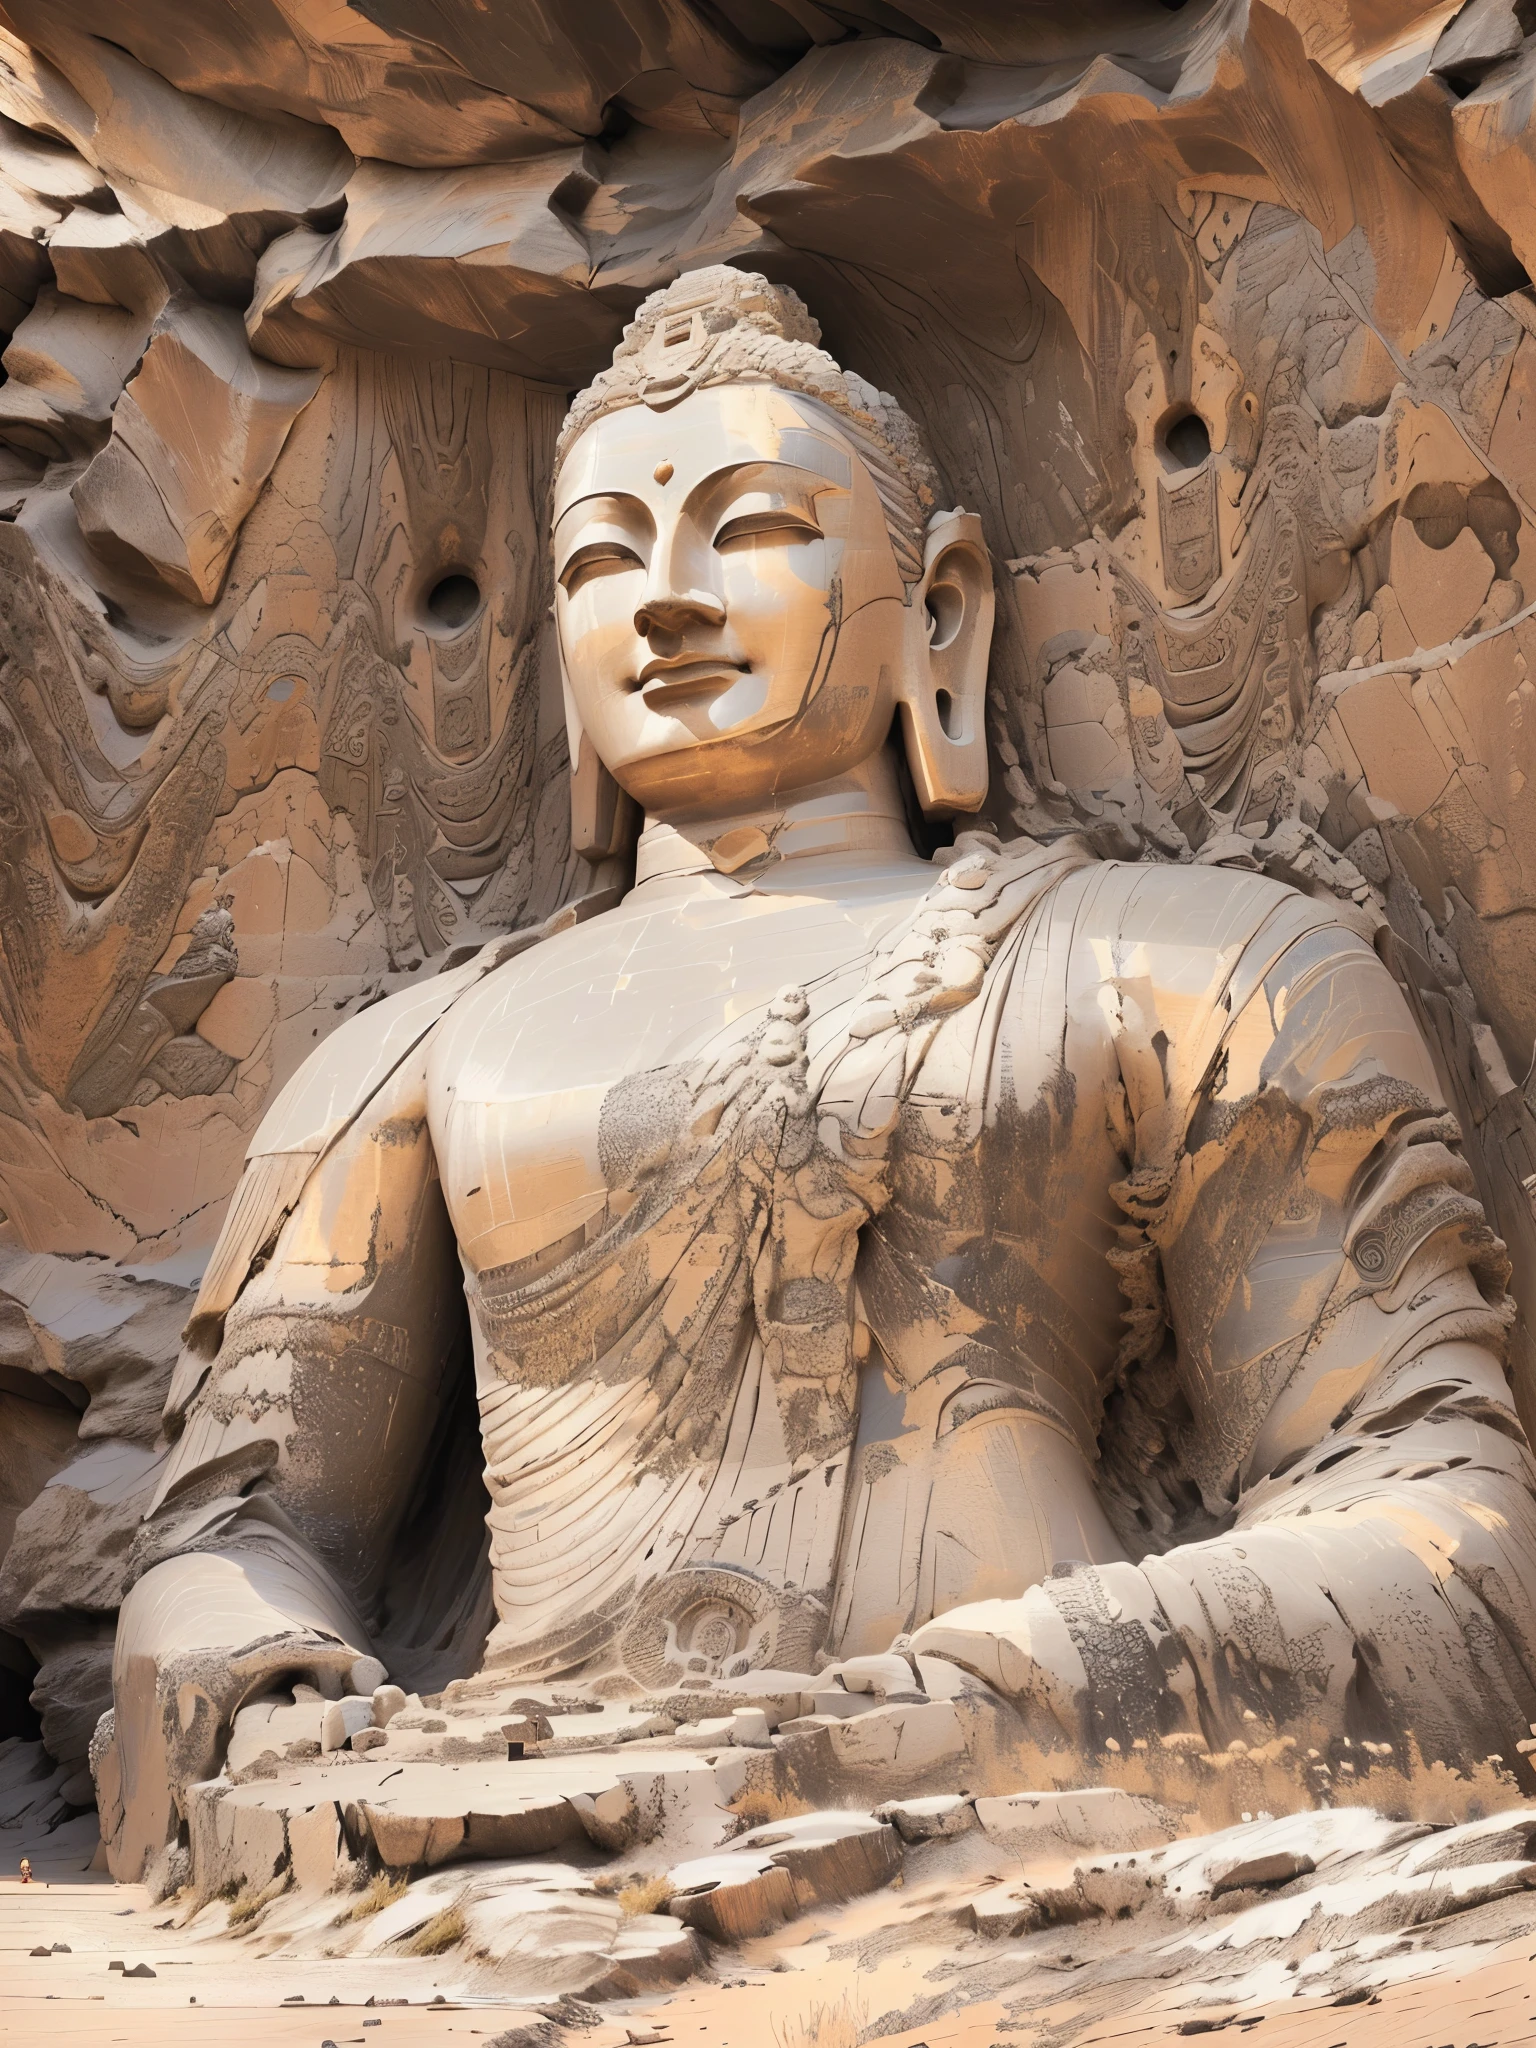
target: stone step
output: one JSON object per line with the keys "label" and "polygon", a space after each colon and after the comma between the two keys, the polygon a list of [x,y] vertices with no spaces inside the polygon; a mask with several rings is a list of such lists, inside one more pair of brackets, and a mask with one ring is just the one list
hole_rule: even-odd
{"label": "stone step", "polygon": [[204,1898],[229,1888],[259,1890],[286,1866],[298,1884],[328,1888],[341,1860],[372,1856],[389,1870],[434,1868],[450,1861],[543,1855],[577,1846],[610,1855],[667,1834],[681,1844],[712,1845],[731,1824],[727,1804],[740,1793],[750,1752],[732,1750],[715,1763],[699,1753],[629,1746],[610,1756],[578,1755],[504,1762],[380,1764],[373,1752],[365,1760],[336,1756],[238,1785],[219,1778],[190,1788],[189,1819],[194,1888]]}
{"label": "stone step", "polygon": [[772,1821],[742,1835],[720,1853],[681,1864],[667,1874],[673,1892],[667,1910],[719,1942],[732,1943],[761,1934],[814,1906],[843,1902],[888,1883],[901,1870],[903,1845],[895,1829],[868,1814],[833,1810]]}

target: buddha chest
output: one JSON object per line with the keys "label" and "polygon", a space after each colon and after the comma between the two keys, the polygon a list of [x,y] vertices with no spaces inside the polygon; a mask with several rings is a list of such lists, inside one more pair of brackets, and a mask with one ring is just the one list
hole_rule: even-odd
{"label": "buddha chest", "polygon": [[820,860],[790,864],[768,885],[743,886],[712,875],[645,884],[614,911],[544,942],[491,975],[453,1010],[434,1047],[429,1075],[429,1118],[449,1211],[465,1261],[478,1273],[568,1247],[625,1199],[602,1130],[604,1098],[627,1077],[704,1058],[762,1011],[780,989],[793,982],[805,988],[812,1005],[811,1047],[836,1024],[824,1021],[860,989],[874,948],[932,884],[933,868],[913,859],[857,865]]}

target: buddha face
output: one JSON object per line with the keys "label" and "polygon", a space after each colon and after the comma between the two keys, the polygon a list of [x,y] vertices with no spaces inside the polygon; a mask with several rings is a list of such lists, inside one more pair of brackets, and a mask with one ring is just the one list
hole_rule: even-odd
{"label": "buddha face", "polygon": [[554,532],[557,625],[566,681],[584,732],[620,785],[654,815],[717,814],[727,808],[763,805],[847,771],[884,743],[905,677],[925,655],[934,630],[920,590],[909,605],[871,473],[830,412],[766,384],[700,388],[666,413],[635,406],[601,417],[575,443],[558,477]]}

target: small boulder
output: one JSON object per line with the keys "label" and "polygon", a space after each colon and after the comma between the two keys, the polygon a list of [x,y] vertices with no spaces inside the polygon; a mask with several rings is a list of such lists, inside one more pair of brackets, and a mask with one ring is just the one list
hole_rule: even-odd
{"label": "small boulder", "polygon": [[385,1730],[393,1717],[407,1707],[407,1696],[402,1688],[394,1684],[381,1684],[372,1693],[372,1716],[375,1727]]}
{"label": "small boulder", "polygon": [[666,1911],[715,1941],[730,1945],[772,1931],[797,1912],[796,1888],[788,1873],[766,1856],[727,1852],[678,1865],[668,1876],[672,1891]]}
{"label": "small boulder", "polygon": [[1234,1863],[1212,1876],[1211,1894],[1213,1898],[1244,1889],[1273,1888],[1314,1872],[1317,1866],[1310,1855],[1282,1850]]}
{"label": "small boulder", "polygon": [[354,1694],[327,1704],[321,1725],[321,1753],[329,1753],[344,1748],[358,1731],[373,1725],[373,1697]]}
{"label": "small boulder", "polygon": [[977,1827],[975,1808],[971,1800],[959,1794],[941,1794],[902,1801],[889,1801],[874,1809],[874,1818],[892,1823],[904,1842],[911,1843],[954,1837]]}
{"label": "small boulder", "polygon": [[980,1892],[961,1909],[960,1918],[986,1940],[1001,1939],[1034,1932],[1046,1923],[1048,1915],[1041,1901],[1015,1885],[999,1884]]}
{"label": "small boulder", "polygon": [[771,1748],[771,1732],[766,1714],[761,1708],[738,1708],[731,1717],[731,1742],[737,1746],[755,1748]]}

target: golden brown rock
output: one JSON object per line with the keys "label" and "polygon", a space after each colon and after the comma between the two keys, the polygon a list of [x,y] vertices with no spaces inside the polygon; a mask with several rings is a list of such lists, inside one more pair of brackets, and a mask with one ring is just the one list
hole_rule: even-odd
{"label": "golden brown rock", "polygon": [[[124,1591],[119,1725],[96,1744],[120,1869],[156,1852],[237,1707],[295,1676],[355,1693],[374,1646],[406,1687],[494,1665],[520,1690],[636,1693],[634,1740],[692,1677],[799,1672],[814,1704],[817,1652],[917,1654],[913,1691],[728,1750],[763,1774],[792,1742],[821,1789],[895,1771],[902,1796],[953,1794],[984,1717],[1087,1752],[1177,1726],[1218,1746],[1312,1720],[1465,1764],[1514,1750],[1535,1708],[1523,1414],[1534,1421],[1536,920],[1533,712],[1536,334],[1526,24],[1504,0],[1383,12],[1349,5],[817,8],[417,6],[8,0],[0,79],[0,1192],[13,1343],[0,1389],[4,1666],[37,1668],[45,1737],[78,1776]],[[783,353],[810,344],[775,288],[793,287],[862,384]],[[151,1415],[202,1280],[163,1439]],[[139,1725],[156,1688],[180,1689],[181,1735]],[[606,365],[646,293],[674,288]],[[604,372],[558,447],[567,395]]]}

